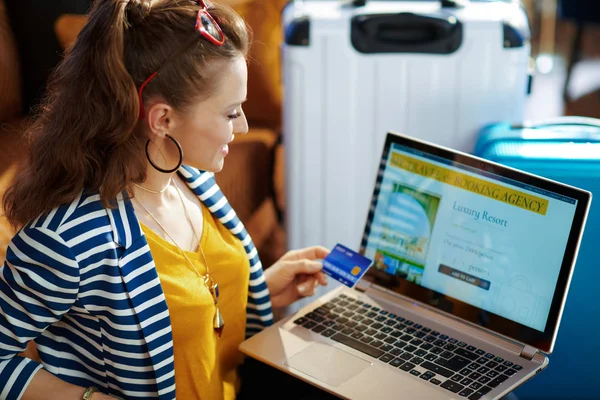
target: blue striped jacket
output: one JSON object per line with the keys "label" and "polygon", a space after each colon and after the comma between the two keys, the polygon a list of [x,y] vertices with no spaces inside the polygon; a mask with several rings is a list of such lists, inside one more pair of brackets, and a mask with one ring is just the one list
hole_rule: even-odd
{"label": "blue striped jacket", "polygon": [[[19,231],[11,241],[4,266],[0,268],[0,399],[19,399],[36,371],[42,367],[64,380],[84,387],[95,385],[112,395],[123,398],[158,398],[162,400],[175,398],[174,357],[169,312],[150,251],[130,200],[119,196],[116,208],[104,208],[98,194],[81,194],[77,199],[36,219]],[[243,225],[215,182],[214,174],[183,166],[178,172],[193,191],[208,208],[244,245],[250,264],[250,275],[246,335],[250,336],[273,322],[270,299],[257,251]],[[33,338],[43,364],[18,356]]]}

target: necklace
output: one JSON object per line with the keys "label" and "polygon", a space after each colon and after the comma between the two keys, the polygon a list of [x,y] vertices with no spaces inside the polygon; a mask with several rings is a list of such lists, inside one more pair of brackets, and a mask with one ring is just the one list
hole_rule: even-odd
{"label": "necklace", "polygon": [[[189,264],[202,280],[205,286],[211,295],[213,299],[215,307],[215,313],[213,319],[213,327],[218,337],[221,337],[224,326],[224,322],[218,306],[219,290],[218,284],[214,280],[210,274],[209,266],[202,248],[200,242],[198,246],[201,255],[206,266],[206,274],[202,275],[188,257],[183,250],[159,221],[137,197],[134,198],[146,212],[157,224],[176,246]],[[175,186],[181,202],[188,222],[192,228],[193,234],[196,239],[198,239],[198,237],[186,207],[179,187],[172,180],[169,182]]]}
{"label": "necklace", "polygon": [[162,189],[158,191],[150,189],[135,183],[133,183],[133,185],[147,192],[155,194],[161,194],[165,192],[168,188],[170,185],[172,181],[172,179],[171,177],[167,185]]}

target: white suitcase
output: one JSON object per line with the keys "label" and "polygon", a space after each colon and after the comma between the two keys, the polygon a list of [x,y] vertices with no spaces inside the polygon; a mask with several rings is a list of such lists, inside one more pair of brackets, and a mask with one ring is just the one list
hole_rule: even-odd
{"label": "white suitcase", "polygon": [[296,1],[289,2],[283,13],[285,39],[282,49],[282,73],[284,81],[283,138],[286,155],[286,226],[289,249],[318,244],[330,247],[339,242],[357,250],[359,246],[385,135],[389,129],[469,152],[473,150],[477,132],[485,125],[500,121],[516,124],[522,122],[529,81],[528,67],[530,52],[528,19],[524,9],[518,2],[472,2],[460,5],[452,1]]}

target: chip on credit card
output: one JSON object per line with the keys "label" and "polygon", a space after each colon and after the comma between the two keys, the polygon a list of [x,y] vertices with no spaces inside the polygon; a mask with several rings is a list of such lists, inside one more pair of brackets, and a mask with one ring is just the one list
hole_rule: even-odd
{"label": "chip on credit card", "polygon": [[360,280],[372,264],[372,260],[352,250],[341,244],[336,244],[328,256],[323,259],[323,272],[332,278],[337,280],[347,286],[351,288]]}

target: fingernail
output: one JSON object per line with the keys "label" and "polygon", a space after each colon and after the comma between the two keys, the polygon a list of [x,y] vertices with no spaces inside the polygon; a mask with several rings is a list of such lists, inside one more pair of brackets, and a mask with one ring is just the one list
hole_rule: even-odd
{"label": "fingernail", "polygon": [[303,285],[299,285],[297,288],[299,293],[302,294],[304,294],[306,290],[306,287]]}

